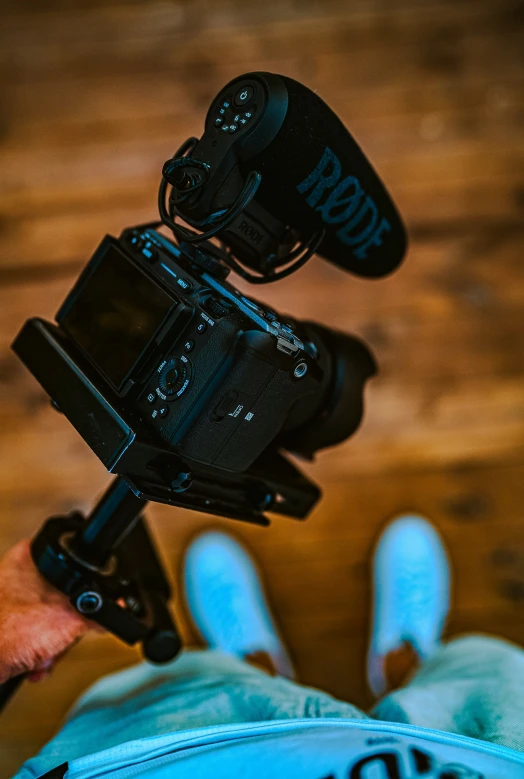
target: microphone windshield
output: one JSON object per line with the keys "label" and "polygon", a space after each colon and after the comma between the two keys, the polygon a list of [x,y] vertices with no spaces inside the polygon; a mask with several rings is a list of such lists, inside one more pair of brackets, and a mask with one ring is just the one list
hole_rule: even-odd
{"label": "microphone windshield", "polygon": [[[375,171],[342,122],[320,97],[302,84],[285,76],[279,76],[287,91],[287,109],[281,127],[270,143],[260,152],[245,162],[245,167],[262,172],[262,182],[255,198],[271,214],[295,228],[306,238],[323,229],[326,233],[316,253],[335,264],[362,277],[381,277],[393,271],[401,262],[406,250],[407,240],[405,228],[396,207]],[[258,73],[250,76],[263,80],[271,74]]]}

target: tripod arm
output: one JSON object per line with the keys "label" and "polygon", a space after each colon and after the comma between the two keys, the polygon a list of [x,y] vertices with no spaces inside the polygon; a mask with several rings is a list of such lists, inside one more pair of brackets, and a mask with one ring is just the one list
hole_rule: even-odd
{"label": "tripod arm", "polygon": [[72,548],[79,558],[91,566],[102,567],[106,564],[114,549],[119,546],[138,520],[142,511],[147,504],[146,500],[136,497],[123,477],[119,477],[114,479],[89,516],[82,528],[75,537]]}
{"label": "tripod arm", "polygon": [[[68,597],[75,609],[91,620],[96,622],[131,646],[141,641],[145,658],[156,663],[163,663],[175,658],[181,648],[181,642],[169,610],[171,590],[142,514],[148,500],[136,497],[123,477],[116,477],[86,520],[80,513],[48,519],[33,540],[31,547],[32,558],[37,568],[46,580]],[[24,673],[0,686],[0,711],[4,707],[24,679]]]}

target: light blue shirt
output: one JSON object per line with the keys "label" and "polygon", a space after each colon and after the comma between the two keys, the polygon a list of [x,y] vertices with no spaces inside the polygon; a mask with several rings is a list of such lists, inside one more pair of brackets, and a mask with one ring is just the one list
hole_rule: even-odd
{"label": "light blue shirt", "polygon": [[409,726],[335,719],[314,720],[303,719],[207,728],[134,741],[71,762],[65,779],[131,779],[231,779],[236,776],[245,779],[327,779],[438,779],[443,776],[471,779],[524,779],[524,755],[509,749],[467,738]]}

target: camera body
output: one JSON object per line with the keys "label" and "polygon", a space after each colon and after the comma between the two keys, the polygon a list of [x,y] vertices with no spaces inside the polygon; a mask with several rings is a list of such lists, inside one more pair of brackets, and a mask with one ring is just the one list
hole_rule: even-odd
{"label": "camera body", "polygon": [[241,294],[236,288],[197,265],[200,252],[187,246],[188,254],[154,229],[128,229],[119,240],[106,236],[56,315],[60,329],[108,385],[109,391],[141,417],[153,436],[161,438],[172,449],[195,463],[236,471],[245,471],[278,434],[296,429],[322,401],[330,376],[323,362],[328,359],[319,335],[307,324],[300,325]]}

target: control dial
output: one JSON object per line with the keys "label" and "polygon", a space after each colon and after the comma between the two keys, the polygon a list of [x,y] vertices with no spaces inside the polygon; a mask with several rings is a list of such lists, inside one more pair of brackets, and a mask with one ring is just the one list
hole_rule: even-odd
{"label": "control dial", "polygon": [[191,365],[189,361],[184,355],[180,357],[172,357],[161,364],[158,370],[158,394],[165,400],[175,400],[183,394],[189,383],[191,376]]}

